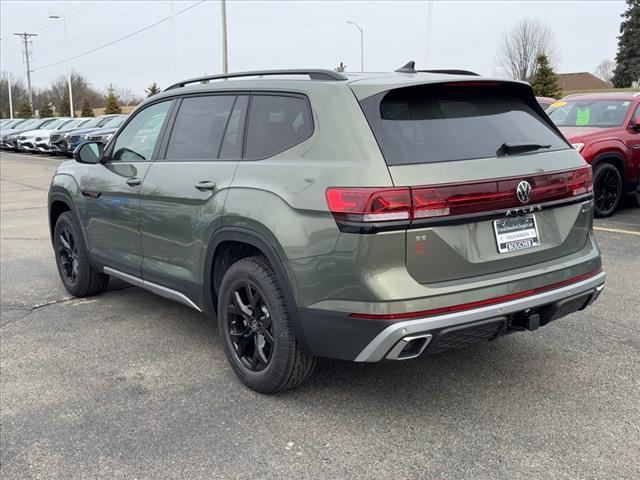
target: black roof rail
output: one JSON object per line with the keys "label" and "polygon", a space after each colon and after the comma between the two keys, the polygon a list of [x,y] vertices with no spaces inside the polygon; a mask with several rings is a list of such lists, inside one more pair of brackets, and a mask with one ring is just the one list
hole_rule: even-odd
{"label": "black roof rail", "polygon": [[466,70],[450,69],[430,69],[428,70],[417,70],[417,72],[432,73],[442,74],[461,75],[479,76],[479,74],[471,71]]}
{"label": "black roof rail", "polygon": [[193,78],[175,83],[164,89],[164,91],[183,87],[189,84],[207,82],[205,81],[224,79],[246,77],[266,76],[289,75],[308,75],[310,79],[315,80],[343,81],[349,78],[336,71],[324,69],[288,69],[286,70],[274,70],[254,71],[238,72],[205,76]]}

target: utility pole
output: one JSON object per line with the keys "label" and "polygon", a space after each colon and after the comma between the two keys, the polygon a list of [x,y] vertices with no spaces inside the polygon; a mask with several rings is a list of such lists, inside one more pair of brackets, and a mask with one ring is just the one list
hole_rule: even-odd
{"label": "utility pole", "polygon": [[30,55],[29,48],[29,38],[32,37],[37,36],[37,34],[23,32],[25,33],[15,33],[13,34],[22,38],[24,43],[24,53],[25,57],[27,78],[29,103],[32,111],[33,111],[33,99],[32,94],[31,75],[29,55]]}
{"label": "utility pole", "polygon": [[227,42],[227,30],[226,7],[226,0],[221,0],[221,9],[222,31],[222,69],[224,74],[228,73],[228,65]]}

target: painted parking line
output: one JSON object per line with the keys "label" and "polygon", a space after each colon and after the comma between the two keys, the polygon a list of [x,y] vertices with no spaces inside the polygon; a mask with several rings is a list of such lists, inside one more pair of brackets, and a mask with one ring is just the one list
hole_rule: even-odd
{"label": "painted parking line", "polygon": [[632,235],[640,236],[640,231],[636,231],[620,229],[603,227],[594,227],[592,228],[596,231],[600,231],[612,233],[618,233]]}

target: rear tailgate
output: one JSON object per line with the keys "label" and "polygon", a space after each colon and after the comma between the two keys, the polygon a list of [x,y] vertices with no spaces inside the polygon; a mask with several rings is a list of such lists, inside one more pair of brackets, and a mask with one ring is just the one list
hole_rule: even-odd
{"label": "rear tailgate", "polygon": [[[588,240],[592,222],[590,198],[591,173],[581,156],[571,148],[536,103],[530,87],[519,83],[475,80],[403,87],[361,99],[361,104],[383,153],[395,187],[410,187],[413,206],[412,219],[406,235],[406,268],[419,283],[441,282],[511,270],[566,256],[583,248]],[[516,194],[521,182],[527,182],[522,187],[521,198]],[[509,150],[503,144],[525,148]]]}

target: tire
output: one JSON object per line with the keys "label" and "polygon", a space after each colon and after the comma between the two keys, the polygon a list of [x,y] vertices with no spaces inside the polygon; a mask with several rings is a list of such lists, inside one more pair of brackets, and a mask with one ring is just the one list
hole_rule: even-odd
{"label": "tire", "polygon": [[109,276],[97,271],[91,264],[90,256],[85,243],[80,224],[72,212],[66,211],[59,216],[54,229],[54,251],[59,274],[62,282],[67,291],[75,297],[82,297],[96,295],[103,292],[107,287],[109,280]]}
{"label": "tire", "polygon": [[620,173],[616,167],[609,163],[601,163],[595,168],[594,177],[594,201],[595,209],[594,213],[595,217],[601,218],[610,216],[617,208],[622,198],[622,178]]}
{"label": "tire", "polygon": [[242,259],[230,266],[222,279],[218,303],[218,325],[227,358],[238,378],[248,387],[260,393],[271,394],[294,388],[306,380],[313,371],[316,361],[314,356],[302,351],[298,345],[282,291],[273,270],[265,258],[257,256]]}

